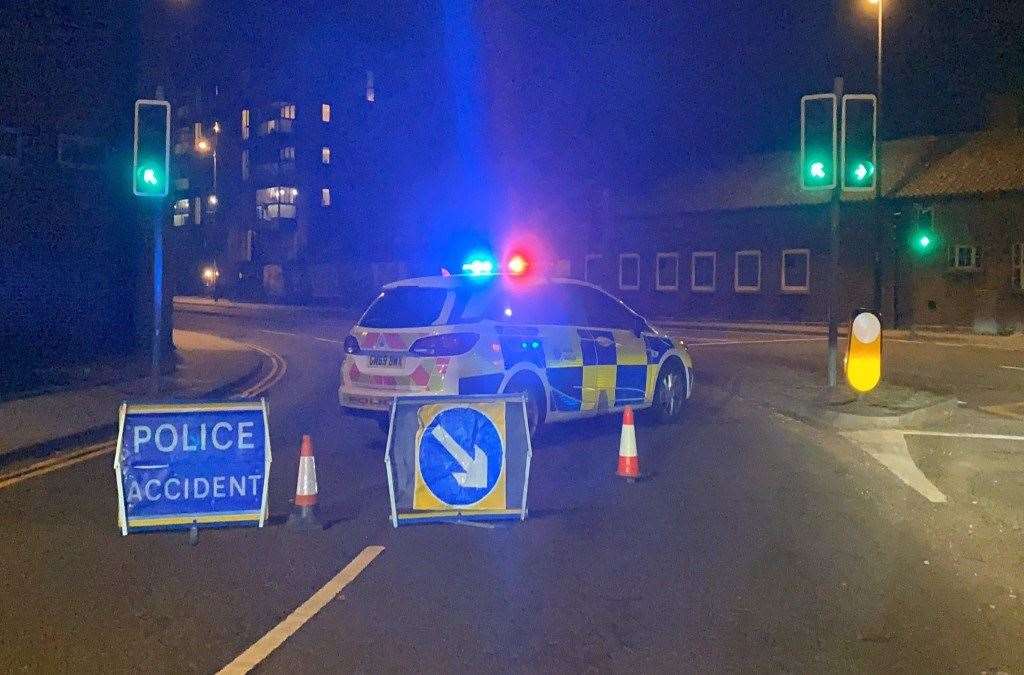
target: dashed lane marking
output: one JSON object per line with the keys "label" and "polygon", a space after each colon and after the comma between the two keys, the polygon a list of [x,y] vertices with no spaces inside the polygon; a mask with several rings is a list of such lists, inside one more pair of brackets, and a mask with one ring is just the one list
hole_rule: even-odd
{"label": "dashed lane marking", "polygon": [[900,431],[903,435],[952,438],[961,438],[976,439],[995,440],[1024,441],[1024,436],[1014,435],[956,432],[940,432],[916,430],[904,430]]}
{"label": "dashed lane marking", "polygon": [[221,670],[217,675],[239,675],[248,673],[301,628],[330,602],[368,566],[384,550],[384,546],[368,546],[335,576],[281,622]]}
{"label": "dashed lane marking", "polygon": [[1006,365],[1001,365],[1000,368],[1005,369],[1019,371],[1024,371],[1024,367],[1020,366]]}

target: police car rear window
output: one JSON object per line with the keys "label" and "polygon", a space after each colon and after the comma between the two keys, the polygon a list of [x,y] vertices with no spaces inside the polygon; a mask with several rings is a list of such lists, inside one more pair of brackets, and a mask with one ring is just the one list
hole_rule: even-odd
{"label": "police car rear window", "polygon": [[400,286],[387,289],[370,305],[360,322],[361,326],[369,328],[412,328],[432,325],[438,320],[448,295],[447,289],[418,287],[414,286]]}

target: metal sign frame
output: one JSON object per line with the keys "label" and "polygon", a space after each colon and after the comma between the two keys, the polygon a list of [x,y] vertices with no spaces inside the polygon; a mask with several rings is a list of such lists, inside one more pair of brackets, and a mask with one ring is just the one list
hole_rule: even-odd
{"label": "metal sign frame", "polygon": [[[164,198],[168,195],[170,178],[169,171],[171,110],[169,102],[164,100],[146,99],[137,99],[134,104],[133,145],[133,165],[132,180],[134,196]],[[139,134],[139,110],[143,105],[148,106],[163,107],[165,116],[165,135],[163,169],[164,173],[163,180],[163,189],[162,193],[144,192],[139,192],[136,186],[136,179],[135,172],[138,168]]]}
{"label": "metal sign frame", "polygon": [[[268,516],[268,502],[270,471],[272,459],[269,431],[269,408],[266,399],[262,398],[258,401],[250,402],[202,403],[192,404],[143,404],[133,405],[123,402],[119,409],[118,430],[113,463],[116,477],[118,500],[118,526],[123,536],[127,536],[129,531],[125,506],[123,476],[121,466],[123,435],[127,415],[131,413],[146,413],[150,414],[169,413],[181,413],[203,411],[260,411],[264,419],[264,477],[260,513],[256,527],[263,528]],[[206,527],[230,525],[238,523],[214,521],[200,523]]]}
{"label": "metal sign frame", "polygon": [[[818,94],[801,96],[800,150],[800,180],[801,188],[810,191],[835,189],[838,180],[837,173],[840,169],[838,161],[838,101],[835,93]],[[830,184],[812,185],[807,184],[805,172],[807,159],[806,154],[806,123],[807,103],[819,100],[830,100],[832,104],[832,173],[833,179]]]}
{"label": "metal sign frame", "polygon": [[[877,96],[873,94],[844,94],[842,98],[842,102],[840,154],[841,185],[844,192],[874,192],[876,188],[875,183],[878,179],[878,161],[877,157],[878,151],[877,131],[878,119],[878,109]],[[846,157],[847,135],[847,101],[868,101],[872,103],[872,137],[873,137],[871,162],[875,168],[876,173],[870,186],[853,186],[847,185]]]}
{"label": "metal sign frame", "polygon": [[[501,395],[423,396],[393,397],[392,401],[384,461],[388,485],[390,504],[390,521],[396,529],[399,525],[399,516],[397,508],[394,481],[394,470],[391,454],[397,408],[400,400],[404,403],[450,403],[454,406],[462,405],[469,407],[474,403],[491,403],[520,404],[524,422],[527,418],[526,402],[524,394],[502,394]],[[453,509],[449,518],[495,517],[499,515],[519,515],[519,520],[524,522],[528,513],[527,503],[530,472],[532,460],[532,440],[528,430],[525,435],[526,443],[525,473],[520,508],[503,514],[497,514],[493,512]],[[507,457],[502,459],[507,463]]]}

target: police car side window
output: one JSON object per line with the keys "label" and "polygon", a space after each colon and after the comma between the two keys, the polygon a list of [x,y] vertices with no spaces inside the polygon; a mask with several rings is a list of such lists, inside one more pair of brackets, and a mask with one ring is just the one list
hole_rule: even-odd
{"label": "police car side window", "polygon": [[579,286],[574,289],[584,309],[586,316],[586,325],[597,328],[627,329],[631,330],[635,328],[637,319],[635,315],[617,301],[599,290],[584,286]]}

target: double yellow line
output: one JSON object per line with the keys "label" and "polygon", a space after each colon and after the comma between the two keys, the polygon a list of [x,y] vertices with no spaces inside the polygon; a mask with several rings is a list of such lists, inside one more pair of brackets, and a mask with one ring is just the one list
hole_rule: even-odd
{"label": "double yellow line", "polygon": [[[20,468],[0,476],[0,489],[8,488],[24,481],[51,473],[113,452],[116,446],[113,439],[94,444]],[[239,393],[237,397],[246,399],[256,397],[267,391],[283,377],[287,371],[287,363],[283,357],[273,351],[248,343],[247,346],[267,357],[271,363],[270,372],[256,383]]]}

